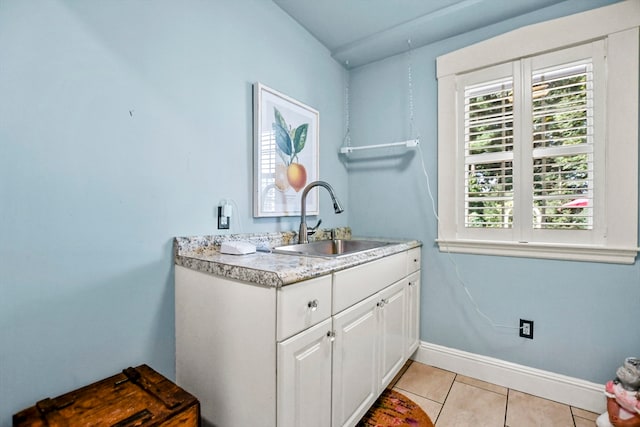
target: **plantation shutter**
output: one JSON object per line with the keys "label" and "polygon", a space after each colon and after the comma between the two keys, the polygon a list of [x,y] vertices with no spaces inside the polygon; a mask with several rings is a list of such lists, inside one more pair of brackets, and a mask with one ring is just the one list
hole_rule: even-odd
{"label": "plantation shutter", "polygon": [[533,227],[540,229],[592,229],[594,204],[593,189],[594,184],[593,99],[593,75],[591,59],[583,62],[546,69],[533,71],[531,92],[532,104]]}
{"label": "plantation shutter", "polygon": [[465,206],[464,223],[466,228],[511,228],[513,223],[513,150],[514,146],[513,133],[514,120],[513,101],[513,78],[506,79],[464,87],[464,149],[465,153],[464,162],[465,169],[464,192],[464,202]]}
{"label": "plantation shutter", "polygon": [[276,145],[275,132],[270,129],[263,132],[260,136],[260,167],[263,172],[260,177],[260,187],[266,190],[262,196],[262,210],[265,212],[275,212],[276,182]]}
{"label": "plantation shutter", "polygon": [[[524,110],[532,113],[524,122],[531,128],[528,156],[521,164],[521,170],[514,170],[514,155],[518,155],[518,131],[514,140],[514,86],[512,77],[472,84],[464,86],[464,228],[513,228],[514,217],[519,218],[523,212],[517,212],[517,206],[531,209],[532,229],[563,230],[589,230],[593,229],[594,199],[593,67],[591,58],[580,61],[531,71],[530,88],[523,93],[522,102],[530,106]],[[520,196],[514,188],[514,175],[528,178],[522,182],[530,182],[529,186],[520,189]],[[518,196],[530,200],[529,205],[517,205]]]}

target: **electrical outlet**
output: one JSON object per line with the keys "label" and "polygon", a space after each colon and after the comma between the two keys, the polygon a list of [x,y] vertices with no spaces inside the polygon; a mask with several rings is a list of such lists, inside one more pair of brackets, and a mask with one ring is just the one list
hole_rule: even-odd
{"label": "electrical outlet", "polygon": [[223,206],[218,206],[218,229],[229,229],[230,225],[230,217],[226,216],[224,216],[223,210]]}
{"label": "electrical outlet", "polygon": [[524,338],[533,339],[533,332],[534,322],[535,321],[529,320],[520,319],[519,336]]}

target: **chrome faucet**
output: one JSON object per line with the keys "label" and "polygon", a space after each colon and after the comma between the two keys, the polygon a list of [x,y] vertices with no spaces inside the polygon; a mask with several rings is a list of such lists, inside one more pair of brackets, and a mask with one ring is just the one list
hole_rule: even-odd
{"label": "chrome faucet", "polygon": [[[304,189],[301,196],[301,220],[298,237],[298,243],[308,243],[308,236],[309,234],[306,222],[306,198],[309,191],[314,187],[321,186],[327,189],[332,199],[335,213],[338,214],[343,212],[344,210],[334,193],[334,190],[329,183],[322,181],[314,181],[307,185]],[[313,233],[320,223],[312,230],[311,234]]]}

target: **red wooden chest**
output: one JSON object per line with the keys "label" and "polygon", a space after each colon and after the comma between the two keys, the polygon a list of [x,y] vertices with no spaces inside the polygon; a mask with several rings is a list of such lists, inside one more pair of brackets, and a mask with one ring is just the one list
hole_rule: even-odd
{"label": "red wooden chest", "polygon": [[13,427],[74,427],[78,426],[95,427],[200,427],[200,406],[196,398],[146,365],[142,365],[135,368],[127,368],[121,373],[87,386],[52,399],[48,398],[40,401],[36,405],[23,410],[13,416]]}

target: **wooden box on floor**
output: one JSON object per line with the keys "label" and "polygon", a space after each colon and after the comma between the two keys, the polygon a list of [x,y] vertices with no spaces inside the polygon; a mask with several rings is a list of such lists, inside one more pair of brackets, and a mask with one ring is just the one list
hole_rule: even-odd
{"label": "wooden box on floor", "polygon": [[13,416],[13,427],[79,427],[83,426],[100,427],[200,427],[200,405],[196,398],[146,365],[142,365],[135,368],[127,368],[121,373],[87,386],[52,399],[48,398],[40,401],[36,405],[23,410]]}

